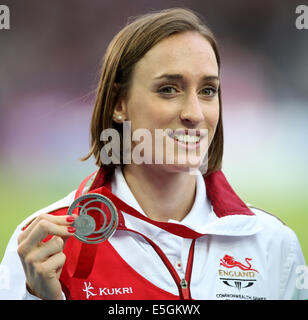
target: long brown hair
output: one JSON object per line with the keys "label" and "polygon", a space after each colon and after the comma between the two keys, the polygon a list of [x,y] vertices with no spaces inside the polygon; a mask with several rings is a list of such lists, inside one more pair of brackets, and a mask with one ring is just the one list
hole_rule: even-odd
{"label": "long brown hair", "polygon": [[[82,160],[86,160],[93,155],[96,159],[96,163],[99,167],[103,166],[110,174],[114,170],[115,164],[106,165],[101,162],[100,153],[105,143],[100,138],[102,131],[108,128],[114,128],[118,131],[122,141],[122,125],[115,123],[112,119],[115,105],[119,97],[127,94],[129,90],[131,80],[134,66],[155,44],[173,34],[191,31],[195,31],[199,33],[207,39],[211,45],[215,53],[219,70],[220,70],[220,58],[218,50],[217,42],[213,33],[197,14],[188,9],[178,8],[173,8],[150,13],[135,18],[126,25],[113,39],[109,45],[104,56],[101,74],[97,92],[95,104],[91,122],[91,148],[89,153]],[[223,132],[222,115],[221,92],[221,85],[218,92],[220,113],[219,119],[214,137],[208,151],[208,168],[207,175],[214,171],[220,170],[222,165],[223,147]],[[121,164],[122,162],[122,149],[123,147],[121,142]]]}

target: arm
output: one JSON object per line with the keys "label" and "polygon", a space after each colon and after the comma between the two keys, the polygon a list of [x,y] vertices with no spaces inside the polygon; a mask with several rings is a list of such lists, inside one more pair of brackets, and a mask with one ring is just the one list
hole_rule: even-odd
{"label": "arm", "polygon": [[280,290],[281,300],[308,300],[308,268],[305,261],[301,248],[300,244],[294,232],[288,228],[288,238],[285,243],[284,250],[283,254],[284,256],[281,273],[281,283]]}

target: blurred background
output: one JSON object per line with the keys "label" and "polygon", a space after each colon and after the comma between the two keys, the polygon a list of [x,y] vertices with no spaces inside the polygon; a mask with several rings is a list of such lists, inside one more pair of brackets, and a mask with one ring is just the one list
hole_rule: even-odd
{"label": "blurred background", "polygon": [[81,180],[96,169],[93,158],[84,163],[78,160],[89,151],[89,126],[102,59],[105,49],[113,37],[126,23],[128,18],[154,10],[173,7],[188,7],[203,15],[216,35],[220,49],[222,62],[221,74],[225,144],[223,171],[234,189],[243,200],[272,213],[281,219],[295,231],[300,241],[307,263],[308,257],[308,172],[307,168],[308,112],[308,59],[308,30],[298,30],[295,26],[295,6],[304,3],[291,0],[265,0],[251,1],[243,0],[215,1],[125,0],[45,0],[9,1],[1,0],[10,7],[11,21],[11,30],[0,30],[0,138],[0,261],[10,237],[17,225],[30,214],[63,197],[78,186]]}

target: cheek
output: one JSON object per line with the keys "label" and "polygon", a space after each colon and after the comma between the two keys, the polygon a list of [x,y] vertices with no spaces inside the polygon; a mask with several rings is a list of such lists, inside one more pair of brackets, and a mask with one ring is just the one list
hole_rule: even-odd
{"label": "cheek", "polygon": [[220,115],[219,106],[218,106],[213,116],[212,122],[213,120],[213,125],[215,128],[216,129],[219,119]]}
{"label": "cheek", "polygon": [[205,116],[207,123],[208,128],[212,131],[215,131],[216,128],[219,120],[220,112],[219,103],[215,104],[217,105],[213,105],[206,109]]}
{"label": "cheek", "polygon": [[151,130],[157,128],[163,128],[170,123],[170,119],[172,119],[172,115],[156,102],[155,99],[146,99],[146,96],[141,99],[136,99],[132,100],[128,106],[128,120],[130,120],[132,125],[132,129],[144,128]]}

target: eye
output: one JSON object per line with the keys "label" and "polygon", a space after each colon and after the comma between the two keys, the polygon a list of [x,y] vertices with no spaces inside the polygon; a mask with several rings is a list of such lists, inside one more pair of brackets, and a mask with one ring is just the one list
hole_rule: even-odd
{"label": "eye", "polygon": [[214,87],[208,87],[204,88],[200,91],[202,95],[209,97],[214,97],[216,95],[217,91],[218,90]]}
{"label": "eye", "polygon": [[177,91],[175,87],[171,86],[164,86],[158,89],[158,93],[165,95],[172,95],[176,93]]}

